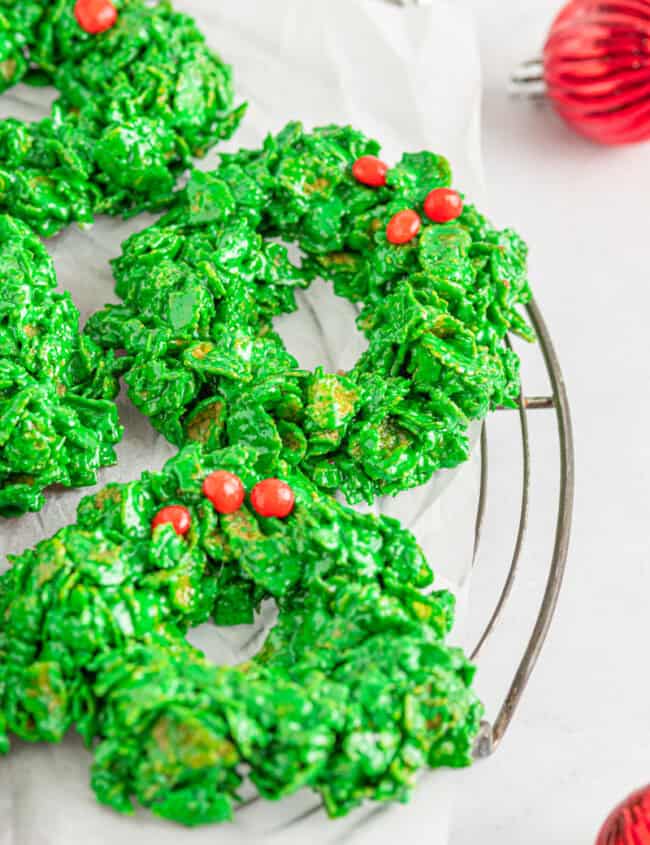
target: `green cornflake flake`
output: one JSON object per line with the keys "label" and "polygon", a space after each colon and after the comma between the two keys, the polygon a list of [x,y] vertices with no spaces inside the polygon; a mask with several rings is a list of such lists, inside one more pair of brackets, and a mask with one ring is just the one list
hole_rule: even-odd
{"label": "green cornflake flake", "polygon": [[[8,751],[10,734],[29,741],[58,741],[75,725],[94,755],[91,782],[99,801],[121,812],[132,812],[135,801],[164,818],[191,826],[231,819],[243,777],[248,776],[264,798],[275,800],[306,786],[321,794],[330,816],[340,816],[366,801],[408,800],[419,768],[468,765],[483,710],[470,687],[474,670],[459,650],[444,644],[452,623],[454,602],[450,593],[425,591],[434,577],[412,534],[393,519],[360,514],[322,493],[302,471],[279,459],[266,470],[288,482],[297,496],[294,511],[284,520],[260,518],[247,503],[233,515],[218,515],[201,493],[203,479],[218,468],[237,473],[248,491],[262,478],[259,453],[241,444],[208,453],[198,442],[184,447],[159,473],[146,473],[134,482],[110,485],[79,503],[77,522],[15,558],[0,583],[0,754]],[[258,656],[235,668],[213,666],[183,638],[190,628],[211,619],[218,625],[249,623],[264,600],[274,600],[280,615]],[[355,402],[345,380],[325,380],[315,392],[329,425],[331,414],[347,414]],[[193,526],[183,539],[166,525],[151,534],[150,521],[161,505],[180,503],[190,511]]]}
{"label": "green cornflake flake", "polygon": [[[268,136],[261,149],[222,155],[220,167],[208,174],[194,170],[163,219],[125,241],[121,256],[113,262],[117,293],[125,303],[94,314],[88,325],[89,336],[109,351],[126,351],[126,382],[131,400],[174,445],[197,439],[211,449],[242,442],[258,450],[261,470],[281,457],[325,490],[341,490],[351,504],[424,484],[439,469],[458,465],[468,454],[468,425],[499,405],[513,406],[518,392],[518,358],[503,343],[508,331],[532,341],[534,334],[517,309],[531,298],[526,273],[526,246],[512,230],[497,231],[468,203],[458,221],[434,224],[423,215],[421,205],[430,189],[452,183],[448,161],[430,152],[410,153],[389,170],[386,187],[371,190],[355,181],[351,166],[358,156],[378,153],[379,145],[350,127],[327,126],[306,134],[299,123],[289,123],[277,136]],[[295,291],[308,285],[317,274],[333,282],[336,294],[363,305],[357,324],[369,346],[349,372],[336,374],[302,371],[272,328],[273,317],[296,310]],[[384,229],[393,212],[413,206],[422,214],[422,232],[413,242],[399,247],[387,242]],[[269,238],[296,242],[301,252],[301,267],[293,266],[284,247]]]}
{"label": "green cornflake flake", "polygon": [[29,124],[11,118],[0,121],[0,210],[26,221],[41,235],[51,236],[73,222],[90,223],[95,214],[129,215],[162,207],[168,202],[178,177],[196,156],[203,156],[220,140],[232,136],[246,108],[234,106],[231,70],[208,46],[191,17],[174,11],[165,0],[117,0],[118,22],[101,35],[88,35],[74,19],[75,0],[3,0],[0,16],[0,92],[21,81],[51,85],[59,91],[48,118]]}

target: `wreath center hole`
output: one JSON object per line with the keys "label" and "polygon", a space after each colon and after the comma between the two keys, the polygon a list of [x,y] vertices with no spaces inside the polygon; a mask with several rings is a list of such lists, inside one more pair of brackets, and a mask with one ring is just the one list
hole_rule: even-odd
{"label": "wreath center hole", "polygon": [[282,338],[288,351],[297,359],[302,368],[313,370],[320,366],[327,372],[352,369],[367,346],[367,341],[355,324],[359,311],[355,305],[335,294],[332,285],[319,278],[314,281],[307,290],[301,290],[296,293],[297,311],[287,315],[282,315],[274,320],[274,327]]}

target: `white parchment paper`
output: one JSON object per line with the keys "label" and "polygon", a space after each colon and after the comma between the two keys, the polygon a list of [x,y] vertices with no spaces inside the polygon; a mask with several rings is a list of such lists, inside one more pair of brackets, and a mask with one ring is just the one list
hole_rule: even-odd
{"label": "white parchment paper", "polygon": [[[428,148],[445,154],[452,161],[456,185],[478,200],[481,193],[478,134],[480,74],[472,23],[466,12],[440,0],[421,8],[404,8],[378,0],[186,0],[176,5],[194,15],[214,48],[234,66],[239,97],[249,102],[248,116],[226,148],[258,145],[266,133],[298,118],[308,126],[349,122],[382,141],[386,161],[395,161],[402,152]],[[0,760],[0,845],[143,845],[274,842],[393,842],[401,835],[429,845],[445,844],[455,777],[450,771],[426,774],[412,803],[406,807],[369,806],[338,822],[327,821],[314,795],[306,791],[279,803],[257,802],[237,812],[234,824],[188,831],[140,812],[127,819],[97,805],[88,785],[90,758],[75,736],[56,746],[30,746],[16,742],[9,757]],[[427,486],[379,503],[379,510],[398,517],[414,531],[443,583],[458,593],[462,602],[470,568],[478,477],[477,454],[458,471],[442,473]],[[88,231],[71,228],[46,244],[55,260],[60,286],[71,292],[84,321],[93,310],[115,299],[108,260],[119,253],[119,243],[131,232],[147,226],[152,218],[143,215],[129,222],[101,219]],[[276,322],[291,351],[303,366],[350,367],[364,346],[354,326],[355,309],[318,282],[301,299],[299,312]],[[135,479],[143,469],[158,468],[174,451],[122,397],[119,409],[127,434],[118,448],[119,464],[103,472],[101,482]],[[41,513],[0,523],[0,569],[7,554],[20,552],[74,519],[76,504],[88,490],[54,493]],[[211,625],[193,633],[192,639],[215,661],[233,663],[257,651],[274,616],[268,609],[252,633],[249,627],[217,630]],[[0,98],[0,116],[35,120],[44,114],[52,94],[20,86]],[[200,166],[208,169],[217,159],[214,152]]]}

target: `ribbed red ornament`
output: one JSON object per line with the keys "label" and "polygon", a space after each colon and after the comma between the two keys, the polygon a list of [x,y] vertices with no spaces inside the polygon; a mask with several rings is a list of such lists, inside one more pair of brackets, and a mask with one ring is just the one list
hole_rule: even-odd
{"label": "ribbed red ornament", "polygon": [[630,795],[627,799],[614,809],[605,822],[598,836],[596,845],[650,845],[650,785]]}
{"label": "ribbed red ornament", "polygon": [[572,0],[556,17],[545,45],[543,54],[544,76],[548,96],[563,119],[584,136],[604,144],[626,144],[650,139],[650,0]]}

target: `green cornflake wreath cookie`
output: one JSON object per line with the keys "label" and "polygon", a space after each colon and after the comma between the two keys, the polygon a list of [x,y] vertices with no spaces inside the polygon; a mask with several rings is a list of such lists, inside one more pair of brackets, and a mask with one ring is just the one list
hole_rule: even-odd
{"label": "green cornflake wreath cookie", "polygon": [[50,485],[79,486],[97,483],[97,469],[115,462],[114,446],[122,433],[113,399],[117,390],[112,353],[104,354],[87,335],[79,335],[79,315],[69,295],[55,292],[56,281],[53,263],[38,238],[20,221],[0,214],[0,516],[11,516],[40,509],[44,503],[43,490]]}
{"label": "green cornflake wreath cookie", "polygon": [[[482,710],[469,686],[474,671],[459,650],[444,644],[453,616],[453,598],[448,592],[423,592],[434,578],[412,535],[394,520],[359,514],[324,494],[299,470],[282,460],[266,465],[289,484],[296,504],[286,519],[260,516],[270,503],[258,495],[261,459],[250,447],[238,445],[207,455],[198,443],[186,447],[159,473],[145,473],[139,481],[110,486],[80,502],[77,522],[12,560],[12,567],[0,580],[0,746],[6,752],[10,733],[29,741],[59,741],[74,724],[94,753],[91,783],[100,801],[128,813],[134,799],[164,817],[191,825],[230,818],[239,785],[246,771],[262,796],[273,800],[307,785],[321,794],[330,816],[342,815],[365,800],[406,800],[422,766],[467,765]],[[251,621],[262,600],[276,601],[280,617],[258,656],[238,667],[215,667],[183,639],[188,629],[212,617],[219,626]],[[226,506],[206,480],[226,471],[237,476],[250,496],[232,513],[218,513],[216,507]],[[184,521],[160,515],[172,511]]]}
{"label": "green cornflake wreath cookie", "polygon": [[90,222],[95,214],[134,214],[142,210],[159,208],[167,202],[179,173],[220,139],[231,136],[241,117],[244,108],[234,109],[230,70],[208,46],[191,17],[174,12],[169,2],[140,0],[40,0],[3,0],[0,4],[0,91],[20,82],[52,85],[60,92],[48,118],[29,124],[13,119],[0,120],[0,209],[28,222],[41,235],[50,236],[72,222]]}
{"label": "green cornflake wreath cookie", "polygon": [[[425,483],[439,468],[455,466],[468,456],[468,421],[482,418],[495,405],[512,405],[518,392],[518,358],[503,343],[507,331],[533,340],[533,332],[515,309],[531,297],[526,276],[526,246],[513,230],[497,231],[454,191],[445,190],[452,180],[447,160],[430,152],[407,154],[390,170],[374,157],[379,145],[349,127],[328,126],[306,134],[299,123],[291,123],[275,137],[269,136],[261,149],[222,155],[220,167],[208,174],[195,170],[168,213],[155,224],[127,240],[113,268],[122,305],[108,307],[90,319],[88,332],[105,349],[127,351],[121,362],[131,400],[174,445],[197,440],[210,450],[238,442],[257,449],[258,470],[265,473],[280,459],[299,468],[324,491],[342,491],[351,503]],[[364,306],[357,321],[369,348],[346,374],[302,371],[272,328],[272,317],[295,309],[294,291],[320,275],[333,282],[336,293]],[[293,266],[278,238],[299,245],[303,265]]]}

